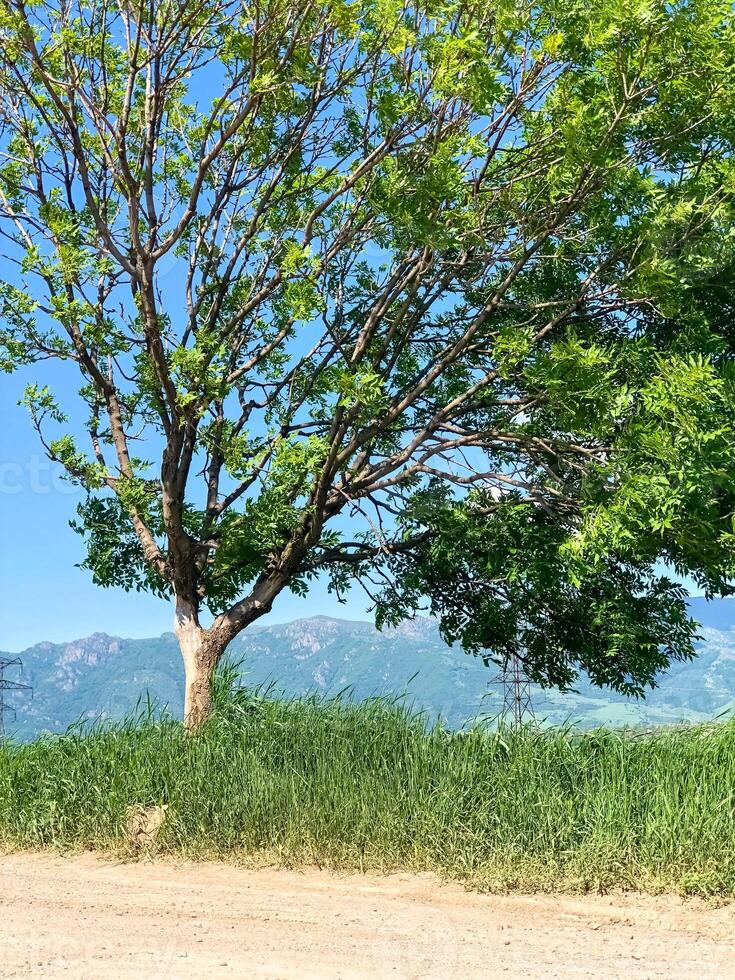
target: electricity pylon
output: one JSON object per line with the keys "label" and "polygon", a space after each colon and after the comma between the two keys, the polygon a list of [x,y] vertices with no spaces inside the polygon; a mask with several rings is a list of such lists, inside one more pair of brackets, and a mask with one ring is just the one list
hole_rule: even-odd
{"label": "electricity pylon", "polygon": [[508,656],[494,682],[502,686],[504,700],[501,718],[506,722],[519,726],[535,718],[532,703],[530,682],[523,669],[520,658],[515,653]]}
{"label": "electricity pylon", "polygon": [[12,704],[5,700],[5,692],[11,691],[30,690],[32,695],[32,689],[30,685],[15,681],[10,680],[4,677],[5,670],[9,667],[18,667],[22,672],[22,661],[18,658],[8,658],[0,657],[0,739],[5,735],[5,712],[12,712],[15,719],[15,709]]}

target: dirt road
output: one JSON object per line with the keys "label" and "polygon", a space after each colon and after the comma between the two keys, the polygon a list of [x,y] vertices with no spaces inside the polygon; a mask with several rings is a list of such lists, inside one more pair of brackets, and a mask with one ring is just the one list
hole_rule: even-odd
{"label": "dirt road", "polygon": [[0,856],[0,976],[107,978],[319,977],[462,978],[472,977],[735,978],[735,907],[714,909],[697,902],[635,897],[492,896],[472,894],[425,876],[337,876],[319,872],[253,871],[220,864],[141,863],[118,864],[88,856],[69,858],[16,854]]}

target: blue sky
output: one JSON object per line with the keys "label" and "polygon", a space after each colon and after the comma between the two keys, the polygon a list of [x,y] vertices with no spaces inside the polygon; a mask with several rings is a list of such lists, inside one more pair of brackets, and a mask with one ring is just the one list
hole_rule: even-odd
{"label": "blue sky", "polygon": [[[45,458],[25,408],[17,405],[31,376],[27,370],[13,375],[0,375],[0,532],[2,543],[0,554],[0,650],[14,653],[43,640],[59,642],[75,639],[97,631],[134,638],[157,635],[171,628],[172,610],[166,602],[151,596],[94,586],[89,573],[74,566],[84,557],[83,541],[69,526],[81,494],[61,478],[60,469]],[[369,618],[365,596],[356,589],[345,606],[318,584],[305,600],[286,592],[280,596],[268,620],[276,622],[320,614],[362,619]],[[63,373],[66,387],[72,382],[68,368]],[[39,369],[33,369],[33,381],[38,380]]]}

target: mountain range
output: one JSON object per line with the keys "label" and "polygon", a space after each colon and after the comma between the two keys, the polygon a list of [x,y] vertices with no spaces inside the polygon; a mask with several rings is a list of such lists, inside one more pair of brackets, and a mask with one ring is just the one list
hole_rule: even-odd
{"label": "mountain range", "polygon": [[[321,616],[278,625],[250,627],[231,646],[231,657],[241,665],[245,684],[270,687],[275,693],[291,696],[317,693],[362,699],[376,695],[396,696],[414,709],[458,729],[476,718],[497,716],[502,706],[502,686],[496,682],[498,670],[443,643],[434,620],[419,618],[380,633],[370,622],[349,621]],[[25,741],[45,731],[59,732],[77,721],[118,718],[130,712],[146,694],[178,716],[182,712],[183,672],[175,636],[170,633],[152,639],[123,639],[98,633],[70,643],[39,643],[18,654],[23,662],[22,677],[9,668],[5,676],[32,685],[33,695],[18,690],[10,699],[16,715],[6,714],[6,729],[11,736]],[[692,614],[702,625],[696,661],[674,665],[645,700],[629,699],[581,680],[574,693],[532,688],[532,703],[537,720],[548,724],[574,723],[584,727],[669,724],[707,720],[735,710],[735,598],[709,602],[692,599]]]}

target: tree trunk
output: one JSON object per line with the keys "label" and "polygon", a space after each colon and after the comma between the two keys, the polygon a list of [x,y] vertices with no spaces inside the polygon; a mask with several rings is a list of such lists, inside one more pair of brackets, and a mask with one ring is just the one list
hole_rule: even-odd
{"label": "tree trunk", "polygon": [[184,725],[188,733],[192,734],[196,732],[211,714],[212,702],[212,683],[214,672],[224,648],[205,630],[199,624],[195,609],[183,600],[177,599],[176,608],[175,628],[184,664],[185,678]]}
{"label": "tree trunk", "polygon": [[196,656],[190,659],[185,659],[185,686],[184,723],[186,730],[190,733],[195,733],[209,717],[211,713],[212,703],[212,681],[214,670],[214,665],[210,665],[204,658]]}
{"label": "tree trunk", "polygon": [[212,683],[215,670],[228,645],[237,634],[248,625],[270,611],[274,599],[286,584],[289,575],[281,573],[264,579],[257,584],[250,596],[236,604],[228,612],[217,617],[209,629],[203,629],[199,623],[197,602],[179,595],[176,599],[175,629],[182,655],[185,671],[185,690],[184,723],[186,730],[191,734],[195,733],[212,713]]}

